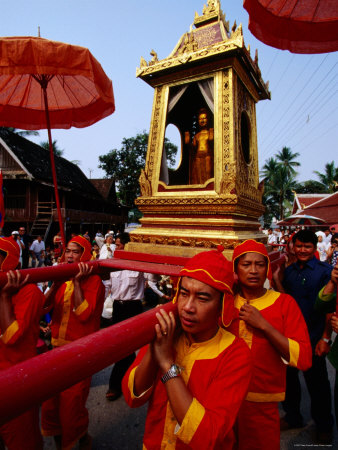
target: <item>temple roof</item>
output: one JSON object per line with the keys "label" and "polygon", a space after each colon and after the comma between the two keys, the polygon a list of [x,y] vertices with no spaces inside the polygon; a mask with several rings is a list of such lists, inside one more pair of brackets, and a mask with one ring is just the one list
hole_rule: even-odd
{"label": "temple roof", "polygon": [[207,5],[204,5],[203,12],[201,16],[195,13],[194,24],[195,28],[190,27],[189,32],[184,33],[169,56],[159,61],[156,51],[151,50],[152,59],[148,62],[141,56],[140,66],[136,71],[136,76],[141,78],[152,86],[154,80],[164,75],[191,67],[215,61],[236,55],[240,61],[246,68],[247,72],[253,80],[261,99],[270,98],[270,93],[268,89],[268,83],[264,83],[261,77],[261,73],[258,64],[258,55],[257,51],[253,60],[250,55],[250,47],[245,48],[243,33],[241,24],[237,28],[236,21],[230,31],[229,23],[225,21],[225,14],[222,12],[219,0],[208,0]]}
{"label": "temple roof", "polygon": [[[24,178],[33,179],[46,184],[53,185],[49,151],[17,134],[12,132],[5,128],[0,128],[0,144],[10,155],[17,163],[21,173]],[[58,183],[59,187],[68,190],[76,191],[84,195],[88,195],[92,198],[102,198],[98,191],[78,166],[64,158],[59,156],[55,156],[55,163]],[[3,174],[4,178],[13,176],[12,170],[2,167]]]}

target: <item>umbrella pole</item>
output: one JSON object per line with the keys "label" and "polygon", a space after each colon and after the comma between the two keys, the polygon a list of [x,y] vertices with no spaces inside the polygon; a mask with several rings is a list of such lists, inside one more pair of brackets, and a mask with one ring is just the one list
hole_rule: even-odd
{"label": "umbrella pole", "polygon": [[47,95],[47,91],[45,86],[42,86],[43,93],[44,97],[45,109],[46,120],[48,135],[50,155],[52,174],[53,179],[55,196],[57,209],[58,219],[60,229],[63,248],[65,248],[65,237],[61,211],[59,196],[58,189],[56,172],[54,155],[52,143],[51,130],[50,124],[48,104]]}

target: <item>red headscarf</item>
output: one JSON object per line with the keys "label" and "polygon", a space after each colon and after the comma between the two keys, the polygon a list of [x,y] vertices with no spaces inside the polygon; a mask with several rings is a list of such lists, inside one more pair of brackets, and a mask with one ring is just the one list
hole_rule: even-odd
{"label": "red headscarf", "polygon": [[267,270],[267,277],[271,282],[272,278],[272,273],[270,259],[266,248],[264,244],[251,239],[249,239],[240,244],[236,246],[234,250],[232,260],[234,273],[235,271],[235,260],[241,256],[247,253],[257,253],[263,255],[267,260],[268,265]]}
{"label": "red headscarf", "polygon": [[173,300],[174,304],[177,300],[181,278],[181,277],[186,276],[202,282],[214,288],[223,293],[222,304],[222,322],[224,326],[229,326],[234,316],[234,310],[233,293],[232,289],[234,282],[232,267],[231,263],[223,256],[222,251],[225,249],[221,246],[218,246],[216,250],[200,253],[189,259],[185,266],[179,273],[180,278],[179,280],[176,294]]}
{"label": "red headscarf", "polygon": [[[79,245],[83,250],[80,260],[81,262],[85,262],[91,260],[92,255],[91,253],[92,247],[89,241],[81,235],[78,235],[74,237],[68,242],[68,244],[73,242]],[[61,262],[65,262],[65,252],[64,252],[61,258]]]}
{"label": "red headscarf", "polygon": [[0,237],[0,250],[6,253],[5,259],[3,261],[0,267],[1,271],[15,270],[18,265],[20,256],[20,250],[18,244],[14,241],[12,237]]}

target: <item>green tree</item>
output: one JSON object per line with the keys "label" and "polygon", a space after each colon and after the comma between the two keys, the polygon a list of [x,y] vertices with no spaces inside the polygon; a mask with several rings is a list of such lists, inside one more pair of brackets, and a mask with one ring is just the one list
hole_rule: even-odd
{"label": "green tree", "polygon": [[[64,150],[59,148],[57,144],[57,140],[53,140],[52,143],[53,151],[55,156],[61,156],[64,154]],[[48,140],[46,141],[40,142],[40,146],[45,149],[49,151],[50,150],[49,146],[49,142]]]}
{"label": "green tree", "polygon": [[300,194],[315,193],[325,193],[326,189],[324,185],[318,181],[314,180],[307,180],[296,184],[295,191]]}
{"label": "green tree", "polygon": [[39,132],[35,130],[19,130],[15,128],[11,127],[0,127],[2,128],[6,128],[10,131],[23,137],[32,136],[38,136],[39,134]]}
{"label": "green tree", "polygon": [[300,166],[300,162],[294,160],[300,156],[299,152],[293,153],[292,153],[290,148],[286,147],[283,147],[281,151],[277,153],[276,157],[277,161],[283,165],[287,170],[288,175],[291,176],[296,176],[297,172],[295,168]]}
{"label": "green tree", "polygon": [[284,218],[286,208],[289,202],[291,202],[293,198],[293,191],[296,187],[296,177],[297,173],[294,167],[299,167],[300,163],[295,159],[300,155],[297,153],[292,153],[290,149],[284,146],[283,149],[274,156],[268,159],[262,168],[261,173],[264,180],[264,187],[263,204],[267,207],[264,216],[264,222],[270,224],[273,217],[275,217],[280,220]]}
{"label": "green tree", "polygon": [[318,177],[320,181],[320,183],[324,186],[325,190],[325,192],[329,193],[333,193],[338,187],[338,167],[335,167],[335,164],[333,160],[331,163],[327,163],[325,166],[325,173],[321,173],[318,171],[314,171],[314,172]]}
{"label": "green tree", "polygon": [[[98,167],[104,170],[107,178],[114,178],[118,189],[118,195],[122,204],[129,206],[133,205],[136,198],[140,195],[139,178],[141,170],[145,165],[148,141],[148,133],[145,130],[134,137],[122,139],[121,149],[113,149],[106,154],[99,156],[100,163]],[[177,147],[166,138],[164,144],[170,165],[174,165]]]}

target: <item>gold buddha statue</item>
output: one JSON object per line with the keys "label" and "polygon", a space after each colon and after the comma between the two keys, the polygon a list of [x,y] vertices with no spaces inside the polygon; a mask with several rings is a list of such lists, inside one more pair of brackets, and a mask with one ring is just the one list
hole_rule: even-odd
{"label": "gold buddha statue", "polygon": [[189,170],[189,184],[204,184],[206,181],[214,176],[214,153],[213,148],[214,136],[214,132],[213,128],[208,128],[208,113],[207,109],[203,108],[198,111],[198,122],[200,129],[193,138],[191,143],[190,135],[189,131],[185,132],[185,144],[190,145]]}

